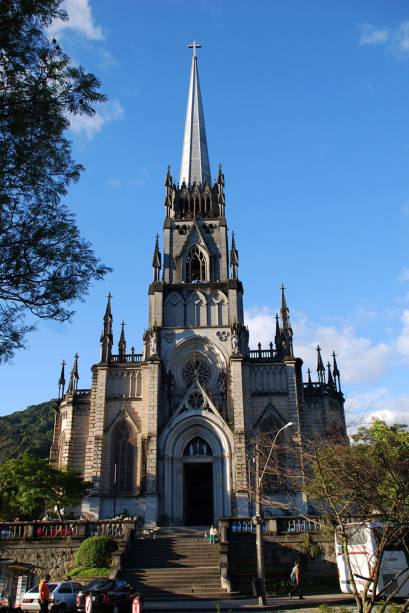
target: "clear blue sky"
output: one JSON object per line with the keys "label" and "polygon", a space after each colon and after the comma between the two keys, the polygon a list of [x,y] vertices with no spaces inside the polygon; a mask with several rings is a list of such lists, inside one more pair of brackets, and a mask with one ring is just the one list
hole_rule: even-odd
{"label": "clear blue sky", "polygon": [[147,291],[151,276],[151,261],[155,232],[161,232],[164,214],[163,184],[167,163],[178,178],[191,54],[186,46],[193,38],[201,42],[199,65],[212,175],[221,161],[225,172],[228,224],[236,233],[252,345],[270,340],[273,333],[273,316],[279,305],[279,286],[285,282],[295,336],[295,351],[314,368],[314,346],[320,341],[326,360],[334,347],[338,354],[349,411],[409,420],[409,238],[409,4],[403,0],[318,1],[122,0],[66,0],[71,19],[64,29],[56,23],[54,32],[73,59],[98,75],[109,100],[93,120],[72,122],[73,156],[86,167],[79,184],[72,187],[66,202],[76,214],[84,236],[92,242],[98,255],[115,270],[105,281],[95,284],[83,303],[75,304],[76,314],[71,325],[39,321],[37,331],[30,336],[28,349],[17,354],[12,364],[0,367],[0,415],[55,396],[60,362],[65,357],[70,367],[75,350],[80,354],[80,387],[90,387],[90,366],[98,360],[102,318],[107,293],[111,290],[117,343],[121,319],[125,319],[128,346],[142,352],[142,334],[147,322]]}

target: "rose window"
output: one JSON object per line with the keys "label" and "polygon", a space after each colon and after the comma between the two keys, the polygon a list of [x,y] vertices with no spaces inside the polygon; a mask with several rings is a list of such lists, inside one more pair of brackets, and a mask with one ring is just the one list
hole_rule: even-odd
{"label": "rose window", "polygon": [[184,366],[182,374],[184,381],[188,386],[192,381],[197,379],[202,385],[208,384],[211,375],[211,371],[209,365],[204,361],[194,356],[194,359],[189,362]]}
{"label": "rose window", "polygon": [[205,399],[203,395],[200,391],[196,390],[189,395],[188,401],[191,408],[203,408],[205,405]]}

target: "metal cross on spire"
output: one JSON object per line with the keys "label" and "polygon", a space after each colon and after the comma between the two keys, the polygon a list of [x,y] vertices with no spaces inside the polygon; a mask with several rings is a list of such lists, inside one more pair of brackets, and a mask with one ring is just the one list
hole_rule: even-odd
{"label": "metal cross on spire", "polygon": [[197,41],[193,41],[192,43],[188,45],[188,48],[192,48],[192,56],[195,57],[196,57],[196,49],[201,48],[202,46],[201,44],[196,42]]}

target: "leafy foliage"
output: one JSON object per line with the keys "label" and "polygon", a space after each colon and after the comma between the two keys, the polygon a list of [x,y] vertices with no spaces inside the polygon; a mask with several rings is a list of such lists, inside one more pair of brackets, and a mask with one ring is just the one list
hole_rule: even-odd
{"label": "leafy foliage", "polygon": [[94,103],[105,101],[105,97],[99,92],[100,83],[94,75],[72,64],[57,42],[48,40],[45,29],[54,18],[68,19],[65,11],[61,8],[62,0],[3,0],[0,4],[0,156],[2,162],[0,166],[0,362],[10,359],[15,351],[24,346],[26,334],[33,329],[33,317],[46,318],[62,321],[69,319],[73,313],[70,307],[75,300],[83,298],[92,280],[102,278],[109,270],[95,256],[89,243],[81,237],[73,215],[60,201],[71,183],[77,181],[83,168],[71,158],[71,143],[63,136],[70,123],[70,116],[94,114]]}
{"label": "leafy foliage", "polygon": [[[382,557],[387,550],[396,547],[407,552],[407,540],[409,533],[409,433],[404,425],[397,424],[390,426],[380,420],[374,420],[369,427],[361,428],[353,437],[353,443],[349,446],[338,444],[321,444],[317,441],[313,441],[309,450],[308,464],[313,473],[307,475],[307,491],[309,498],[320,512],[328,517],[332,526],[339,525],[339,536],[346,548],[345,558],[358,611],[368,613],[375,607],[376,587],[380,578]],[[347,528],[350,517],[354,517],[358,525],[364,526],[368,520],[378,521],[375,551],[370,563],[365,585],[359,589],[355,582],[351,559],[348,550],[353,531]],[[385,596],[385,600],[380,606],[379,613],[383,613],[404,579],[396,579],[396,586]],[[408,600],[402,610],[408,610],[409,604]]]}
{"label": "leafy foliage", "polygon": [[0,464],[0,519],[11,520],[16,517],[29,520],[40,519],[46,511],[57,509],[58,515],[63,506],[76,506],[88,490],[89,484],[85,482],[72,470],[59,470],[49,467],[47,459],[33,457],[25,453],[21,458],[8,460]]}
{"label": "leafy foliage", "polygon": [[66,573],[67,578],[108,578],[110,574],[112,569],[109,567],[92,567],[88,568],[76,567]]}
{"label": "leafy foliage", "polygon": [[50,400],[50,401],[28,407],[23,411],[18,411],[8,415],[0,417],[0,462],[14,458],[20,458],[25,451],[33,456],[46,458],[48,457],[52,438],[56,400]]}
{"label": "leafy foliage", "polygon": [[95,536],[87,539],[81,544],[75,555],[75,563],[77,568],[106,567],[110,565],[112,553],[117,550],[117,544],[113,539],[103,536]]}

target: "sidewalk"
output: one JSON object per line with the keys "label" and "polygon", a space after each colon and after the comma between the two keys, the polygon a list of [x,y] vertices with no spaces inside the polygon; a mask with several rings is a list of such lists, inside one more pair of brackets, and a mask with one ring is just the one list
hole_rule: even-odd
{"label": "sidewalk", "polygon": [[261,611],[283,611],[297,610],[300,612],[306,610],[311,613],[322,604],[327,604],[332,607],[339,607],[345,605],[354,605],[354,599],[344,594],[327,594],[321,595],[306,596],[302,601],[298,598],[279,597],[269,598],[267,606],[263,607],[258,606],[256,598],[246,599],[217,600],[209,601],[204,600],[157,601],[146,601],[144,605],[144,611],[159,611],[162,613],[185,613],[190,612],[194,613],[198,612],[211,613],[218,611],[233,613],[239,613]]}

